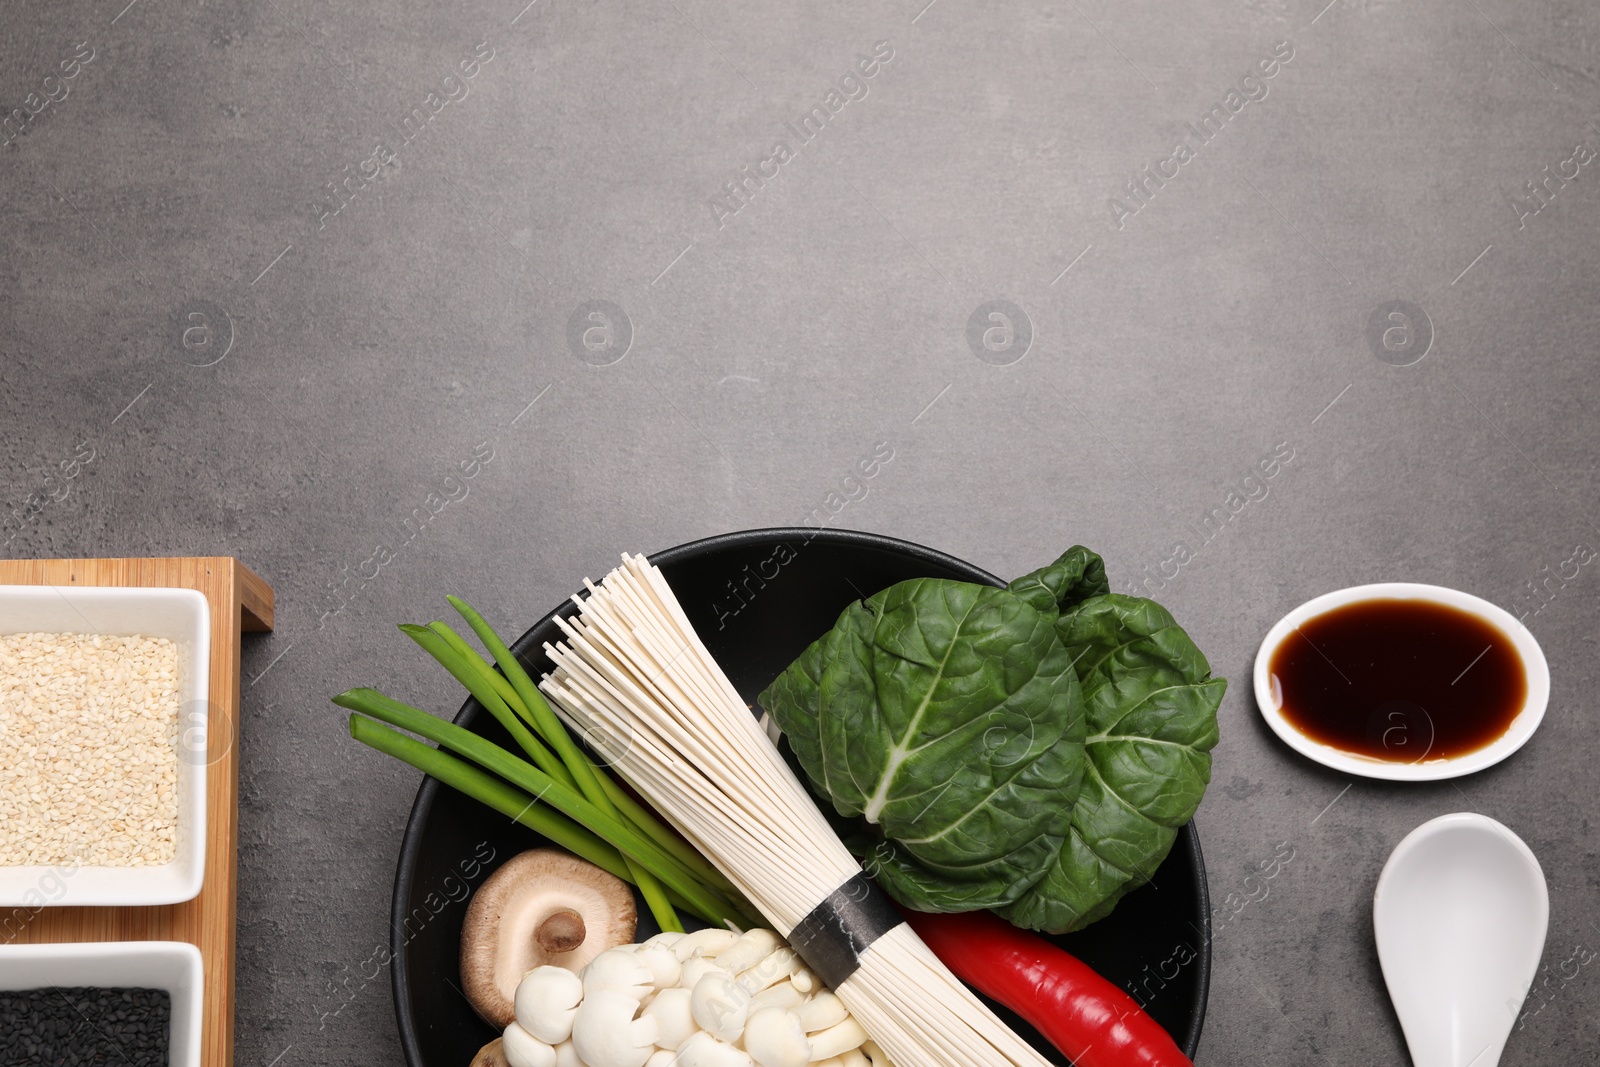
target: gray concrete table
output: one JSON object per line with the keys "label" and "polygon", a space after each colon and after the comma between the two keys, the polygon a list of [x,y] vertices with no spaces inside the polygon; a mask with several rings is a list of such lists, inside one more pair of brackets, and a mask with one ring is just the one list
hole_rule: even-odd
{"label": "gray concrete table", "polygon": [[[407,768],[353,749],[329,694],[374,681],[443,711],[459,697],[392,629],[460,590],[494,618],[529,623],[623,549],[650,551],[726,529],[811,522],[897,534],[1015,575],[1079,541],[1102,550],[1118,587],[1148,582],[1231,681],[1201,830],[1218,907],[1280,845],[1295,857],[1219,934],[1202,1065],[1395,1063],[1405,1056],[1371,945],[1370,894],[1385,855],[1412,826],[1448,810],[1479,810],[1515,828],[1541,857],[1553,895],[1545,966],[1504,1063],[1587,1065],[1600,1045],[1600,781],[1595,744],[1597,531],[1595,284],[1600,256],[1600,8],[1574,3],[1255,0],[1233,5],[957,0],[752,6],[694,0],[403,5],[79,0],[7,4],[0,33],[0,479],[6,556],[236,554],[277,586],[280,627],[245,653],[238,1063],[392,1065],[399,1055],[381,946],[399,837],[418,779]],[[1463,781],[1408,787],[1349,780],[1298,759],[1265,732],[1248,690],[1252,653],[1272,620],[1314,593],[1382,578],[1440,582],[1476,592],[1521,615],[1545,646],[1555,682],[1546,725],[1513,760]],[[874,450],[893,454],[870,481],[851,474]],[[1272,453],[1284,458],[1272,480],[1246,476]]]}

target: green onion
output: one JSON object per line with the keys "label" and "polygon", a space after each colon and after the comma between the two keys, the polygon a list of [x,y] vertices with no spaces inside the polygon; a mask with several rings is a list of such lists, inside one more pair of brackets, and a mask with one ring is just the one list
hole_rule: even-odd
{"label": "green onion", "polygon": [[599,778],[602,787],[618,812],[681,861],[705,883],[718,889],[732,899],[739,899],[739,891],[728,879],[672,829],[660,821],[653,813],[607,775],[601,774]]}
{"label": "green onion", "polygon": [[469,662],[450,647],[441,635],[427,627],[403,623],[399,628],[444,666],[502,725],[548,776],[573,786],[570,773],[548,748],[534,737],[495,690],[493,685],[472,669]]}
{"label": "green onion", "polygon": [[355,740],[403,761],[531,829],[578,856],[623,879],[628,879],[628,867],[618,850],[574,821],[551,811],[531,796],[453,756],[423,744],[392,729],[353,713],[350,717],[350,733]]}
{"label": "green onion", "polygon": [[[572,771],[579,786],[590,800],[603,808],[612,807],[665,848],[706,882],[729,893],[735,892],[733,885],[703,857],[589,760],[578,747],[521,662],[477,611],[459,597],[449,596],[448,600],[468,623],[494,658],[504,676],[495,675],[496,680],[513,691],[515,698],[506,700],[555,749]],[[601,803],[586,784],[593,782],[595,790],[606,798],[606,803]]]}
{"label": "green onion", "polygon": [[[761,921],[732,883],[662,820],[613,779],[579,747],[518,658],[477,611],[457,596],[448,600],[485,645],[493,664],[444,622],[399,627],[452,674],[506,730],[532,763],[476,734],[371,689],[353,689],[334,698],[334,703],[351,710],[351,733],[358,741],[407,762],[637,886],[662,930],[682,930],[675,908],[682,908],[712,923],[744,927]],[[370,719],[419,735],[473,763],[428,746]]]}
{"label": "green onion", "polygon": [[[479,681],[481,687],[473,690],[476,695],[486,683],[508,708],[534,727],[543,738],[554,745],[560,757],[561,774],[556,773],[553,757],[540,763],[544,770],[564,783],[577,785],[589,801],[604,811],[615,813],[588,764],[580,758],[560,722],[541,723],[527,712],[525,702],[507,680],[499,674],[446,623],[435,621],[424,628],[442,640],[457,656],[456,667],[463,668]],[[682,932],[682,925],[659,882],[637,861],[629,859],[630,879],[638,888],[663,931]],[[437,643],[424,638],[422,627],[406,631],[437,659]],[[455,674],[452,663],[440,659]]]}
{"label": "green onion", "polygon": [[695,913],[720,925],[747,926],[749,919],[743,910],[706,885],[657,842],[620,817],[589,802],[571,786],[474,733],[370,689],[352,689],[334,698],[335,704],[410,731],[466,757],[531,794],[606,840],[625,856],[636,861],[688,902]]}

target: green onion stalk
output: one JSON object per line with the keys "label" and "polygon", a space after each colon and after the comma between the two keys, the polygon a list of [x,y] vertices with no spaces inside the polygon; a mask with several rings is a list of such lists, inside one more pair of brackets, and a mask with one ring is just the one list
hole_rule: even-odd
{"label": "green onion stalk", "polygon": [[[353,739],[403,761],[480,802],[636,887],[663,931],[682,931],[678,908],[716,925],[746,928],[760,921],[730,881],[579,749],[524,667],[479,613],[459,597],[448,598],[488,651],[493,664],[446,624],[402,625],[401,629],[457,679],[507,731],[526,759],[468,730],[369,688],[354,688],[333,698],[335,704],[351,711],[350,729]],[[436,749],[413,739],[408,733],[435,743]]]}

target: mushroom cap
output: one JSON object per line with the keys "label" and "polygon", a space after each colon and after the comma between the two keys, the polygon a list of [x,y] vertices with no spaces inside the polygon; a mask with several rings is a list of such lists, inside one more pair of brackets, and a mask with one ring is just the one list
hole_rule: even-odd
{"label": "mushroom cap", "polygon": [[582,971],[581,980],[585,996],[604,989],[620,990],[627,993],[638,1001],[643,1001],[655,988],[655,977],[651,969],[637,957],[631,946],[623,946],[602,952]]}
{"label": "mushroom cap", "polygon": [[739,934],[731,930],[714,927],[707,928],[682,935],[672,942],[671,948],[680,962],[686,962],[691,958],[697,956],[709,959],[715,957],[738,940]]}
{"label": "mushroom cap", "polygon": [[655,1050],[659,1028],[655,1018],[640,1015],[641,1006],[639,1000],[623,990],[605,988],[587,992],[574,1020],[572,1042],[580,1060],[594,1067],[642,1067]]}
{"label": "mushroom cap", "polygon": [[804,1067],[811,1059],[811,1047],[800,1019],[791,1012],[775,1005],[759,1009],[750,1016],[744,1029],[744,1045],[746,1050],[760,1067]]}
{"label": "mushroom cap", "polygon": [[540,1040],[553,1045],[568,1040],[577,1006],[584,996],[582,980],[571,971],[551,965],[542,965],[525,974],[517,987],[514,999],[518,1025]]}
{"label": "mushroom cap", "polygon": [[509,1067],[509,1062],[505,1056],[502,1038],[497,1038],[482,1047],[471,1062],[470,1067]]}
{"label": "mushroom cap", "polygon": [[503,1053],[510,1067],[556,1067],[556,1053],[553,1047],[535,1038],[514,1022],[506,1028],[502,1037],[503,1045]]}
{"label": "mushroom cap", "polygon": [[731,974],[737,975],[785,946],[776,933],[768,929],[758,927],[746,931],[716,957],[718,966]]}
{"label": "mushroom cap", "polygon": [[665,948],[670,950],[686,935],[682,932],[672,931],[664,931],[651,937],[641,944],[644,948]]}
{"label": "mushroom cap", "polygon": [[657,947],[641,947],[634,950],[634,958],[651,972],[654,985],[659,988],[671,987],[679,982],[682,969],[681,964],[670,950]]}
{"label": "mushroom cap", "polygon": [[676,1054],[681,1067],[751,1067],[753,1061],[749,1053],[732,1045],[722,1042],[706,1031],[698,1031],[679,1047]]}
{"label": "mushroom cap", "polygon": [[805,995],[796,990],[791,982],[785,981],[771,986],[751,997],[751,1011],[752,1015],[763,1007],[776,1006],[793,1011],[805,1001]]}
{"label": "mushroom cap", "polygon": [[691,990],[691,1010],[694,1020],[702,1030],[725,1042],[732,1043],[739,1040],[744,1030],[750,1009],[750,995],[726,972],[713,970],[700,977]]}
{"label": "mushroom cap", "polygon": [[657,1025],[656,1043],[663,1048],[675,1049],[699,1028],[692,1015],[691,990],[679,987],[660,990],[643,1010],[643,1016],[653,1019]]}
{"label": "mushroom cap", "polygon": [[[598,867],[558,849],[533,849],[514,856],[494,872],[473,895],[462,926],[460,964],[463,989],[475,1009],[492,1027],[503,1028],[515,1020],[514,996],[517,985],[526,972],[544,964],[577,971],[604,950],[631,942],[637,926],[637,911],[631,887]],[[540,944],[539,927],[554,916],[561,925],[562,943],[569,941],[573,928],[568,911],[582,917],[582,940],[569,951],[549,952]]]}
{"label": "mushroom cap", "polygon": [[832,992],[824,991],[818,993],[794,1010],[801,1023],[807,1032],[821,1031],[832,1027],[846,1019],[849,1013],[842,1001]]}

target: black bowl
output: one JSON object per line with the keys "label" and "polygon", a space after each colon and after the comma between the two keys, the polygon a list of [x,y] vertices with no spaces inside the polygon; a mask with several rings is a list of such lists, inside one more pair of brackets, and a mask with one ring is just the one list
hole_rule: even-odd
{"label": "black bowl", "polygon": [[[650,557],[663,571],[701,637],[744,697],[749,701],[834,621],[848,603],[907,578],[937,577],[1000,585],[998,579],[960,560],[908,542],[863,533],[795,528],[737,532],[680,546]],[[498,1035],[476,1016],[459,988],[458,945],[466,898],[500,863],[544,839],[431,779],[424,780],[413,805],[397,869],[392,912],[393,993],[402,1042],[409,1067],[465,1067],[478,1049]],[[1129,894],[1109,917],[1082,931],[1053,939],[1111,981],[1131,991],[1192,1059],[1198,1044],[1205,1010],[1210,968],[1210,910],[1200,844],[1192,824],[1185,826],[1151,884]],[[553,617],[576,610],[569,601],[529,630],[512,647],[536,677],[548,668],[542,645],[559,637]],[[454,721],[509,747],[513,742],[475,700],[467,700]],[[1003,1010],[1001,1014],[1057,1064],[1069,1062]],[[656,931],[646,910],[641,906],[640,939]]]}

